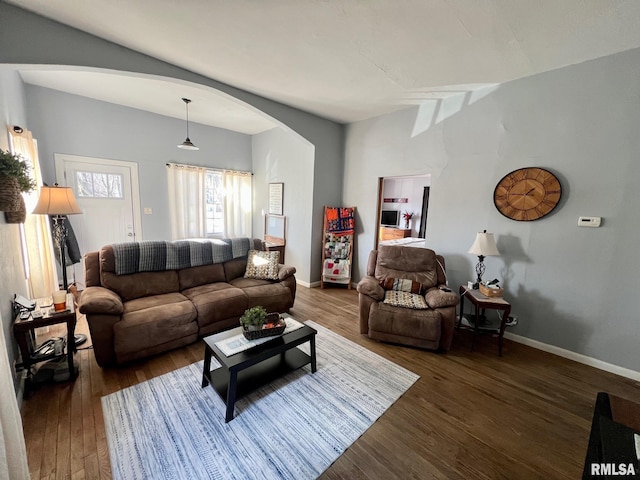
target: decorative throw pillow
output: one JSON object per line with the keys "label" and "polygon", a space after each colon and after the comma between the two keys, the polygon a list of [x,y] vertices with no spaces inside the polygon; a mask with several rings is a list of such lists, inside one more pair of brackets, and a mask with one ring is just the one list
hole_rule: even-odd
{"label": "decorative throw pillow", "polygon": [[418,282],[413,281],[409,279],[403,279],[397,278],[389,277],[379,282],[383,289],[390,290],[401,291],[416,294],[420,294],[423,289],[423,285]]}
{"label": "decorative throw pillow", "polygon": [[244,277],[247,278],[259,279],[278,280],[278,267],[280,255],[280,251],[264,251],[250,250],[248,256],[247,265]]}
{"label": "decorative throw pillow", "polygon": [[385,293],[384,303],[392,306],[415,309],[427,309],[429,308],[425,301],[424,297],[418,294],[414,294],[407,292],[391,290],[387,290]]}

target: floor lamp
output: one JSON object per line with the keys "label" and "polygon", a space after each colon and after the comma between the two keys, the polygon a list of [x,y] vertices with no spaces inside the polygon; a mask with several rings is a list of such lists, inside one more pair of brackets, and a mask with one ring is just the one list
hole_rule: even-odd
{"label": "floor lamp", "polygon": [[[35,208],[32,213],[48,215],[54,219],[52,234],[56,248],[58,249],[63,278],[63,288],[66,292],[69,286],[67,277],[66,254],[66,250],[67,230],[65,225],[66,215],[82,214],[83,212],[77,203],[72,190],[70,187],[61,187],[56,183],[53,187],[45,186],[41,188],[40,196]],[[86,335],[78,334],[74,340],[77,345],[86,341]]]}
{"label": "floor lamp", "polygon": [[59,253],[63,276],[63,285],[64,291],[68,289],[66,262],[66,248],[67,230],[65,224],[65,220],[67,215],[79,214],[83,213],[77,203],[72,190],[70,187],[61,187],[56,184],[52,187],[44,186],[41,189],[40,196],[35,208],[32,213],[49,215],[54,220],[52,232],[53,238]]}

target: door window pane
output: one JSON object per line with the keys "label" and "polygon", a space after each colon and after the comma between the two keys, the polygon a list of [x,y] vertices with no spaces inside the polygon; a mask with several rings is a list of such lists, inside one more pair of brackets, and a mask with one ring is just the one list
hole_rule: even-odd
{"label": "door window pane", "polygon": [[123,179],[122,175],[118,174],[95,172],[84,172],[78,171],[76,174],[76,188],[79,197],[90,198],[114,198],[123,199]]}

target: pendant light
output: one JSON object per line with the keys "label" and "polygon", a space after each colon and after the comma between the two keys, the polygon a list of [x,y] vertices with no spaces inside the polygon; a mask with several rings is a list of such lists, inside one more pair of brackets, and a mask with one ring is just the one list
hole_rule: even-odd
{"label": "pendant light", "polygon": [[186,122],[187,136],[184,142],[176,146],[179,148],[187,150],[199,150],[199,147],[195,146],[191,141],[189,137],[189,125],[188,108],[188,104],[192,101],[187,98],[181,98],[185,104],[186,108]]}

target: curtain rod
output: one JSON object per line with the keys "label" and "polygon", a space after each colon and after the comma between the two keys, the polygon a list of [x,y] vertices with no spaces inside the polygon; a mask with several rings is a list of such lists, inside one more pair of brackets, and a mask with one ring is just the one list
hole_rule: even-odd
{"label": "curtain rod", "polygon": [[193,165],[168,162],[166,165],[168,167],[172,167],[172,166],[176,167],[191,168],[202,168],[208,170],[226,172],[244,174],[248,174],[252,176],[254,175],[253,172],[247,171],[242,171],[227,169],[210,167]]}

